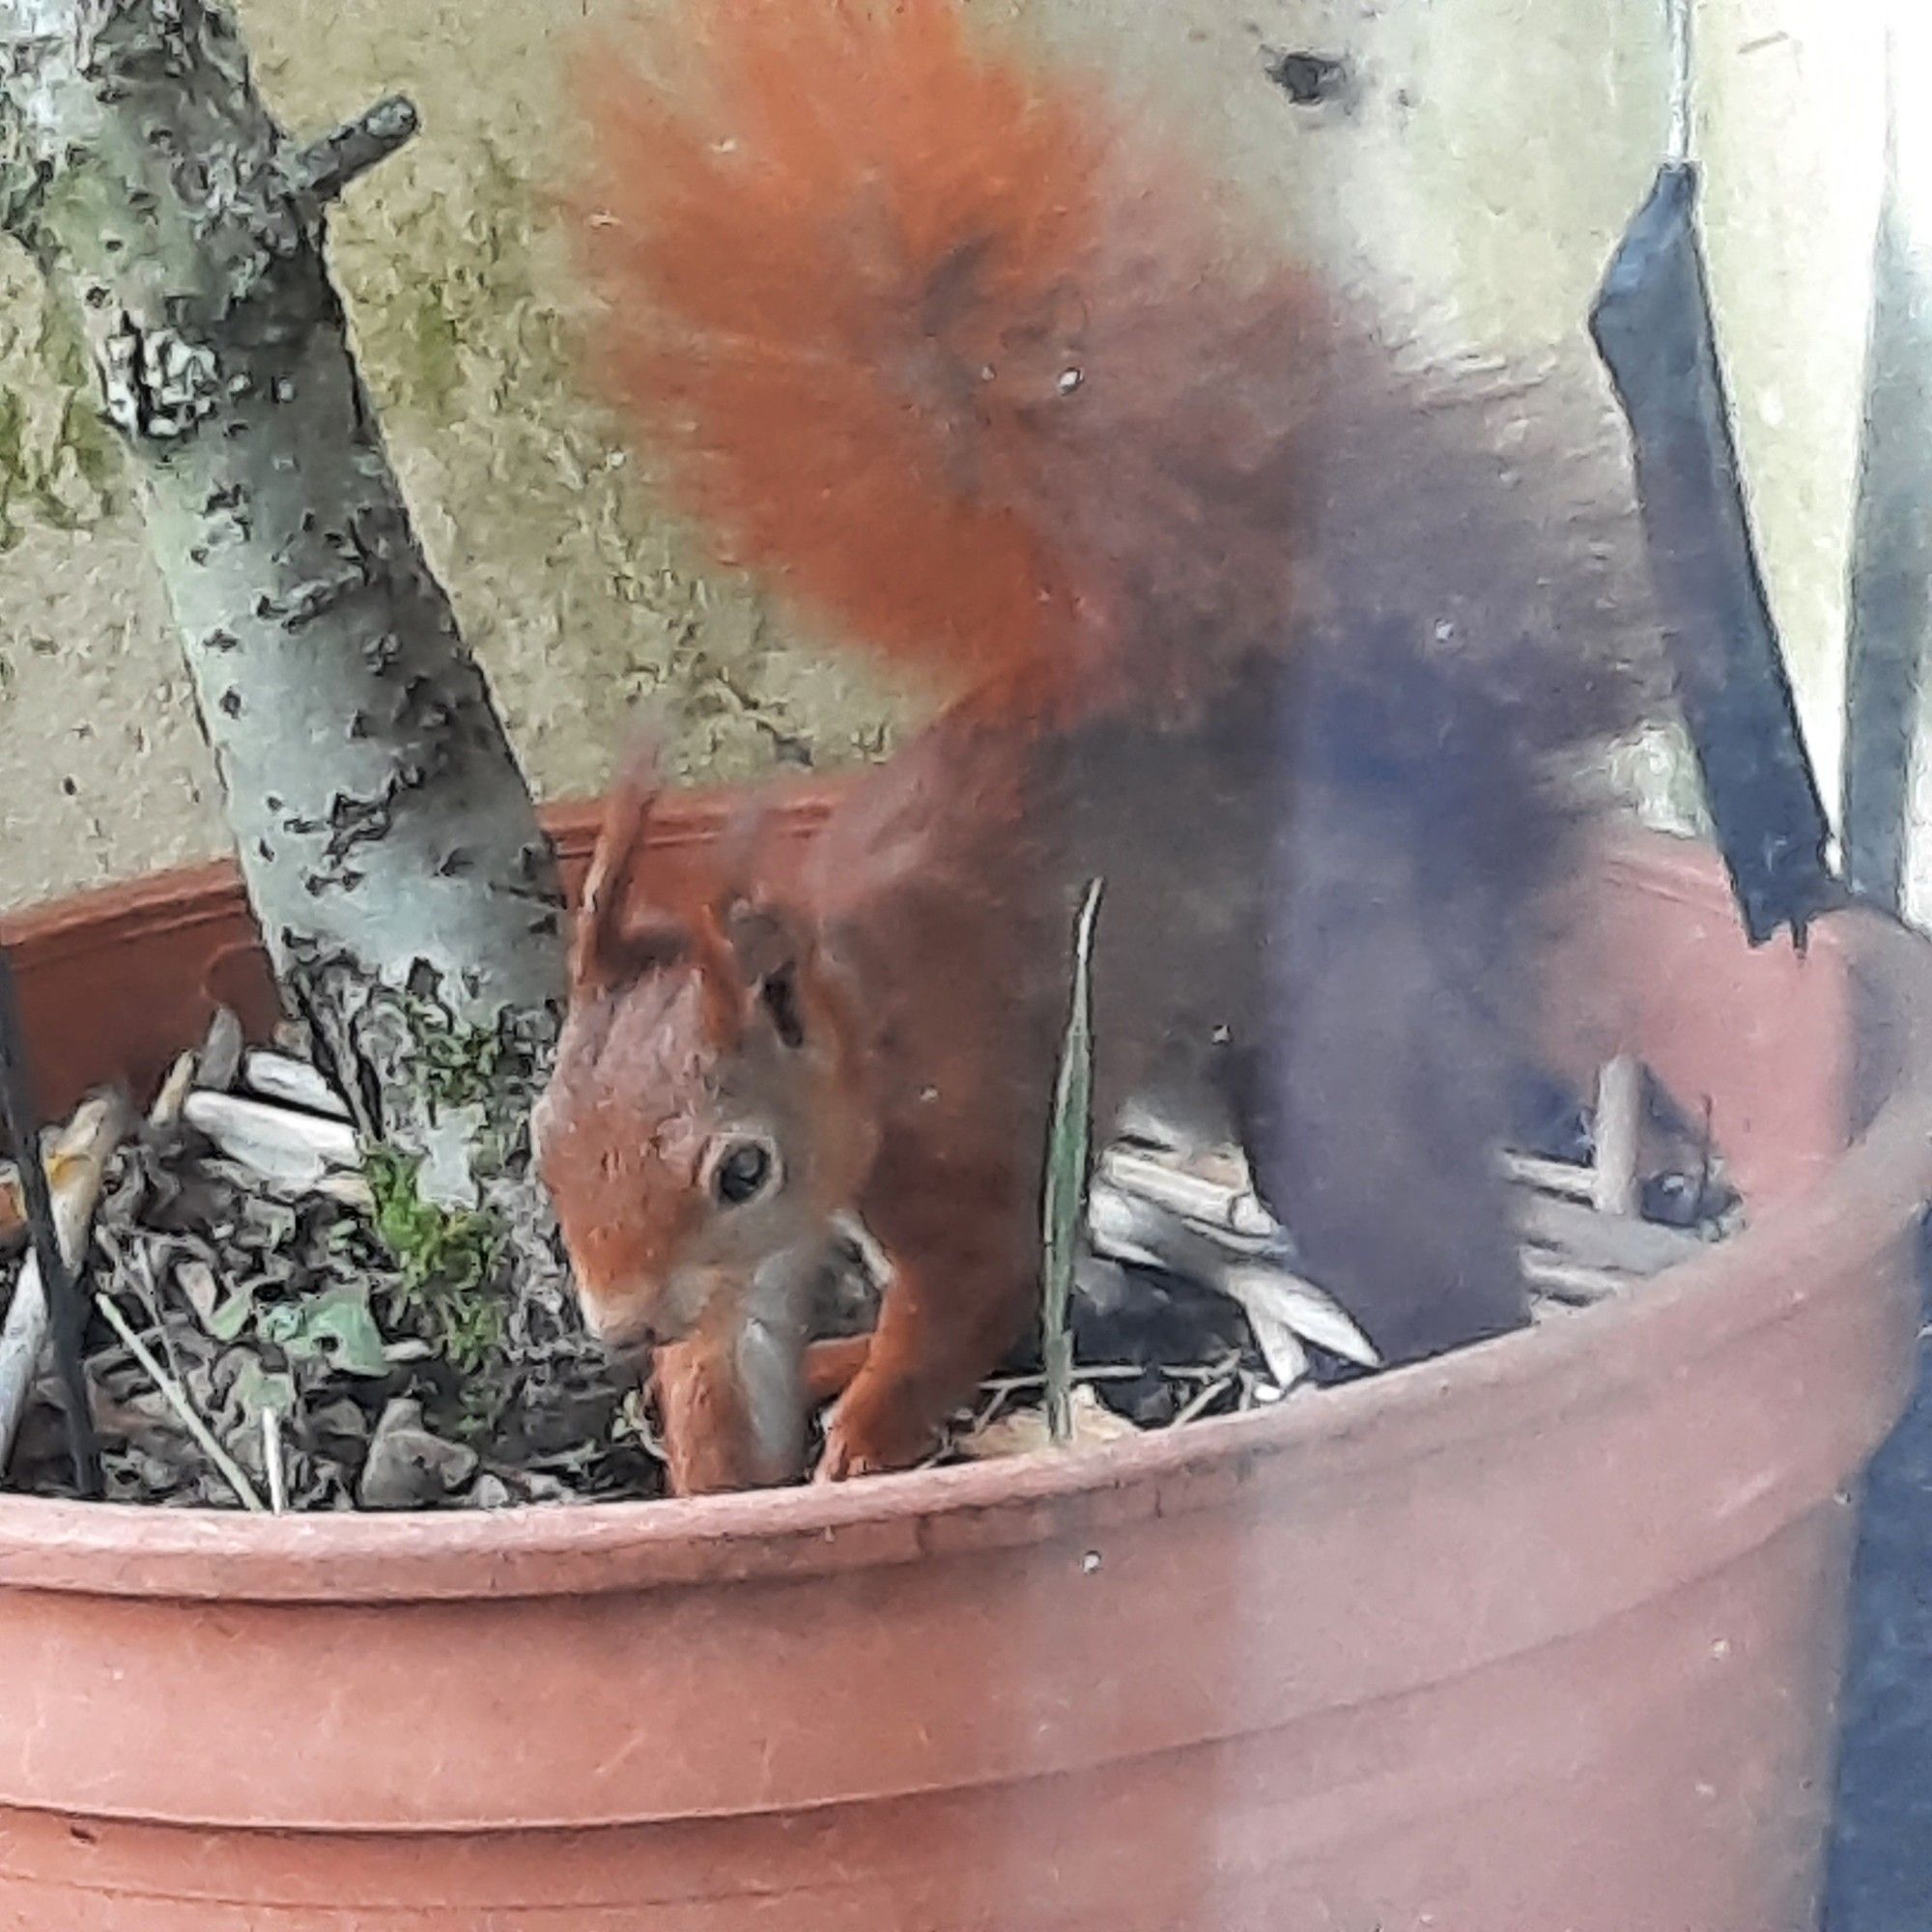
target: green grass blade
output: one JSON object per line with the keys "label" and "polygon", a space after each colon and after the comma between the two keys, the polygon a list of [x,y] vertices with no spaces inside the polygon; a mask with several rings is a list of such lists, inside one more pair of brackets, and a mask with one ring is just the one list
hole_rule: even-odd
{"label": "green grass blade", "polygon": [[1076,923],[1073,970],[1069,1013],[1056,1083],[1044,1186],[1042,1298],[1042,1342],[1049,1432],[1056,1445],[1070,1441],[1073,1352],[1069,1318],[1075,1260],[1086,1201],[1091,1133],[1093,1037],[1091,1012],[1092,950],[1102,881],[1094,879],[1086,887]]}

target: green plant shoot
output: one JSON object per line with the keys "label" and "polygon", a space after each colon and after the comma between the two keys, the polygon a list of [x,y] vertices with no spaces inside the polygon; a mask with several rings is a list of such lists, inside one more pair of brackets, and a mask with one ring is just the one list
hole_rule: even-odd
{"label": "green plant shoot", "polygon": [[417,1188],[418,1160],[383,1145],[366,1151],[363,1167],[373,1194],[375,1230],[400,1269],[402,1296],[428,1327],[439,1352],[457,1370],[471,1375],[482,1372],[499,1349],[503,1339],[504,1306],[491,1280],[500,1255],[497,1225],[487,1212],[447,1210],[425,1200]]}

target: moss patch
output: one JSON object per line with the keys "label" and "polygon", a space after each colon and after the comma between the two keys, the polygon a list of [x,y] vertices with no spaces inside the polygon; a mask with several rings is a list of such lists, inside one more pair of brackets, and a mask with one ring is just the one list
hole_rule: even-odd
{"label": "moss patch", "polygon": [[37,292],[16,289],[0,308],[0,553],[13,549],[34,526],[68,531],[86,527],[109,514],[118,499],[122,457],[116,439],[94,406],[95,379],[77,333],[54,305]]}
{"label": "moss patch", "polygon": [[492,1216],[477,1211],[445,1209],[423,1199],[417,1184],[419,1161],[389,1147],[377,1147],[368,1152],[363,1167],[374,1198],[374,1226],[398,1267],[402,1295],[431,1344],[451,1368],[466,1376],[477,1376],[499,1356],[505,1335],[505,1307],[495,1279],[503,1243]]}

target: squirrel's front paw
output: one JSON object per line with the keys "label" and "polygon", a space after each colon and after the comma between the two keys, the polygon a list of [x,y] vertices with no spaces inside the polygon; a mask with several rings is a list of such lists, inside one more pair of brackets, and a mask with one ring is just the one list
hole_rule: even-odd
{"label": "squirrel's front paw", "polygon": [[814,1482],[830,1482],[906,1469],[924,1460],[938,1445],[938,1433],[895,1404],[864,1399],[864,1391],[856,1386],[835,1408],[826,1425],[826,1445],[814,1473]]}

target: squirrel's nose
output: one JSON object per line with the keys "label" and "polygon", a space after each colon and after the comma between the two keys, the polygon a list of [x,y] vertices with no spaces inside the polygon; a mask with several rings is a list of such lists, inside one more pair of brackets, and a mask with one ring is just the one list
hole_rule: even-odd
{"label": "squirrel's nose", "polygon": [[606,1299],[580,1293],[579,1301],[586,1328],[595,1341],[612,1354],[643,1353],[659,1346],[667,1339],[652,1315],[641,1311],[629,1298]]}

